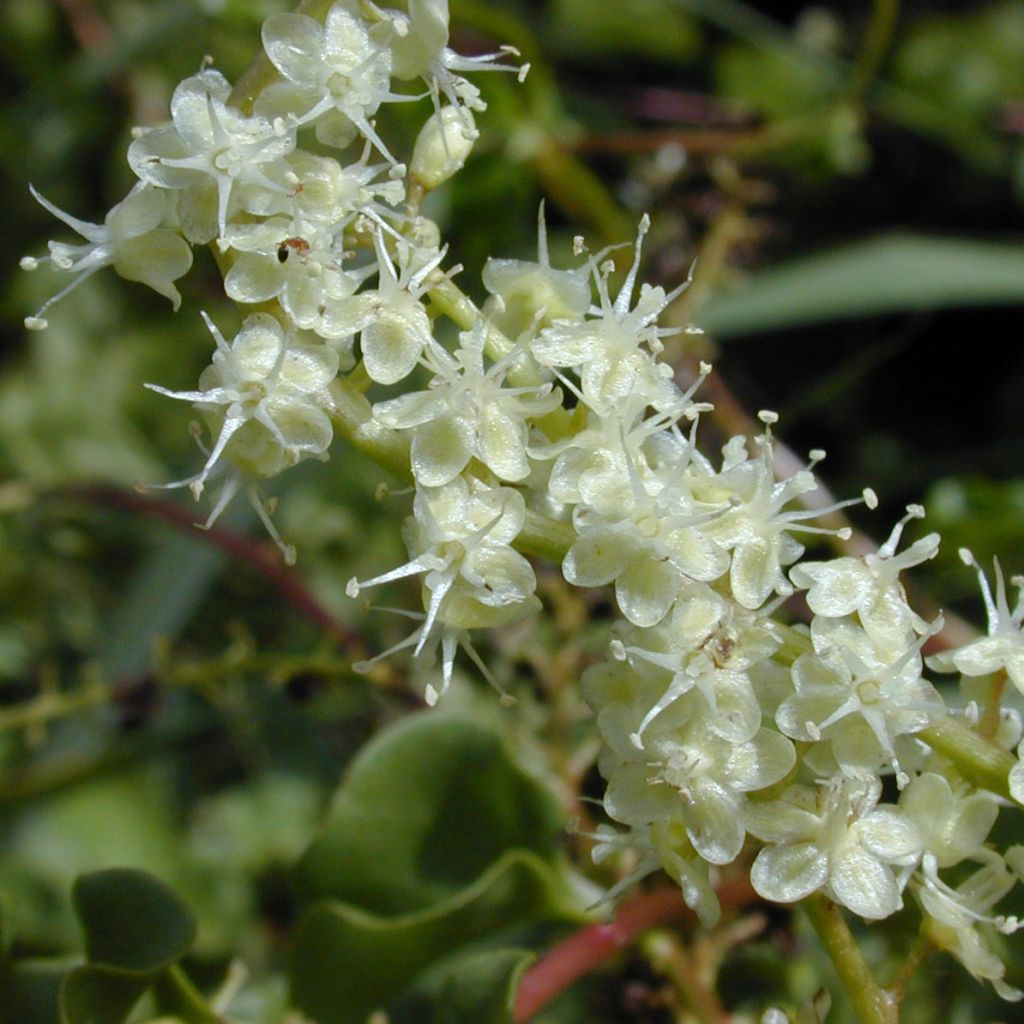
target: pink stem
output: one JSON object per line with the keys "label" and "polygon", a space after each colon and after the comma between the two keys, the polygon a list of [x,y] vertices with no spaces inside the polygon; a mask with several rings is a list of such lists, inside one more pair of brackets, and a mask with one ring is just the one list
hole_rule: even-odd
{"label": "pink stem", "polygon": [[[525,973],[517,993],[514,1015],[515,1024],[524,1024],[576,980],[598,967],[645,932],[652,928],[692,916],[692,912],[683,902],[680,890],[674,886],[664,886],[638,893],[623,903],[612,922],[587,925],[553,947]],[[746,877],[729,881],[717,891],[722,905],[741,906],[757,899]]]}

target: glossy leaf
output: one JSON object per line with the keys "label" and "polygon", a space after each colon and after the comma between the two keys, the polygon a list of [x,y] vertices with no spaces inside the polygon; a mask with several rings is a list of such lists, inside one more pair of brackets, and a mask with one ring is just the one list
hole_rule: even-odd
{"label": "glossy leaf", "polygon": [[556,859],[557,843],[564,821],[554,796],[512,760],[496,730],[469,717],[436,712],[408,717],[383,732],[359,755],[342,785],[326,828],[299,864],[302,889],[320,900],[305,913],[295,938],[291,974],[294,999],[301,1010],[323,1024],[353,1024],[400,995],[422,972],[467,944],[524,923],[578,917],[580,913]]}
{"label": "glossy leaf", "polygon": [[308,896],[341,899],[374,914],[393,915],[415,912],[457,895],[510,848],[524,848],[544,857],[555,853],[565,820],[555,797],[510,758],[497,732],[466,716],[428,713],[408,717],[377,736],[354,761],[340,789],[326,827],[301,860],[298,870],[299,883]]}
{"label": "glossy leaf", "polygon": [[532,853],[515,849],[502,858],[472,886],[427,910],[390,918],[371,914],[339,901],[320,902],[304,916],[295,939],[291,974],[294,999],[299,1008],[322,1024],[355,1024],[364,1020],[367,1014],[399,995],[423,970],[468,942],[526,922],[570,916],[572,910],[565,905],[564,884],[549,867]]}

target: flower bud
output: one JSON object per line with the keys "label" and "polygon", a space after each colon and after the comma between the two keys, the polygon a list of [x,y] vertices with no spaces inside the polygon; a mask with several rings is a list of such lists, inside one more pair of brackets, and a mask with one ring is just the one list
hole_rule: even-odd
{"label": "flower bud", "polygon": [[462,168],[478,135],[471,112],[465,107],[447,106],[428,120],[420,132],[415,144],[410,169],[411,176],[425,189],[430,190],[438,187]]}

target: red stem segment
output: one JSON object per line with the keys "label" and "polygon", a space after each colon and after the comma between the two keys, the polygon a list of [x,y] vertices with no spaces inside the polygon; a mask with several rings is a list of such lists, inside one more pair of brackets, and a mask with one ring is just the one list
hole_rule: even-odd
{"label": "red stem segment", "polygon": [[[517,993],[514,1014],[515,1024],[524,1024],[576,980],[598,967],[650,929],[692,916],[692,912],[683,901],[679,887],[663,886],[638,893],[624,902],[611,922],[588,925],[554,946],[524,974]],[[723,906],[741,906],[758,899],[746,878],[738,878],[725,883],[717,892]]]}
{"label": "red stem segment", "polygon": [[346,649],[360,657],[363,653],[362,639],[323,606],[295,571],[281,561],[277,552],[269,546],[216,525],[197,531],[194,517],[188,509],[173,503],[136,494],[108,485],[90,485],[64,489],[59,493],[65,497],[143,514],[213,544],[238,561],[248,565],[266,578],[277,592],[298,612]]}

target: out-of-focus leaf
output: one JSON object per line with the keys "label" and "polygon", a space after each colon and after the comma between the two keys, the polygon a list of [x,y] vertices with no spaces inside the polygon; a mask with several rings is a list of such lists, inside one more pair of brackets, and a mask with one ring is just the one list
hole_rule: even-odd
{"label": "out-of-focus leaf", "polygon": [[512,760],[496,731],[471,718],[452,714],[430,713],[410,716],[380,733],[355,759],[339,791],[327,825],[298,864],[298,879],[309,897],[341,899],[374,914],[406,914],[429,907],[462,891],[507,851],[517,847],[547,858],[555,853],[565,820],[554,796]]}
{"label": "out-of-focus leaf", "polygon": [[535,956],[532,952],[520,949],[503,949],[489,951],[464,958],[454,965],[443,985],[434,1018],[434,1024],[512,1024],[516,992],[523,973]]}
{"label": "out-of-focus leaf", "polygon": [[188,951],[195,936],[196,924],[191,912],[175,893],[155,877],[136,869],[115,868],[90,873],[77,879],[72,898],[84,931],[88,963],[72,970],[65,979],[59,996],[63,1024],[120,1024],[144,992],[160,981],[161,975]]}
{"label": "out-of-focus leaf", "polygon": [[7,893],[0,889],[0,1024],[50,1024],[56,1018],[59,986],[64,970],[62,965],[40,961],[11,962],[8,958],[13,941],[12,926],[12,903]]}
{"label": "out-of-focus leaf", "polygon": [[133,869],[115,868],[90,873],[79,877],[73,891],[73,903],[85,933],[87,957],[91,963],[139,972],[159,971],[185,954],[195,937],[196,923],[190,911],[171,889],[148,873]]}
{"label": "out-of-focus leaf", "polygon": [[323,1024],[356,1024],[375,1008],[395,999],[419,974],[468,943],[526,922],[578,918],[580,911],[555,857],[563,816],[552,794],[513,761],[496,730],[462,714],[412,715],[381,733],[355,760],[340,790],[327,826],[299,864],[300,885],[309,894],[322,900],[305,913],[295,940],[291,976],[297,1006]]}
{"label": "out-of-focus leaf", "polygon": [[700,325],[718,338],[777,330],[802,324],[899,312],[962,306],[1020,302],[1024,299],[1024,245],[893,234],[873,238],[766,270],[739,287],[713,297],[699,315]]}
{"label": "out-of-focus leaf", "polygon": [[981,119],[989,117],[994,110],[1008,99],[1024,96],[1024,6],[1014,0],[1006,2],[981,5],[981,9],[958,16],[946,14],[922,19],[912,24],[893,57],[892,68],[896,81],[948,109],[957,111],[960,116]]}
{"label": "out-of-focus leaf", "polygon": [[698,23],[672,0],[632,0],[628,3],[595,3],[590,0],[556,0],[553,6],[550,42],[571,55],[619,56],[625,54],[667,61],[684,61],[693,57],[699,48],[701,39]]}
{"label": "out-of-focus leaf", "polygon": [[716,81],[721,95],[740,102],[772,119],[820,111],[827,103],[833,89],[831,77],[817,64],[800,58],[787,50],[757,47],[746,43],[735,42],[722,48],[717,55],[715,66]]}
{"label": "out-of-focus leaf", "polygon": [[396,997],[422,972],[438,960],[467,943],[529,921],[572,917],[572,909],[566,905],[565,882],[543,860],[526,850],[510,850],[474,883],[437,905],[409,914],[386,918],[336,900],[319,903],[304,916],[295,939],[291,972],[294,1000],[302,1010],[322,1024],[355,1024],[364,1020],[369,1012]]}

